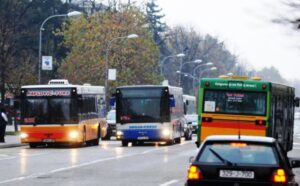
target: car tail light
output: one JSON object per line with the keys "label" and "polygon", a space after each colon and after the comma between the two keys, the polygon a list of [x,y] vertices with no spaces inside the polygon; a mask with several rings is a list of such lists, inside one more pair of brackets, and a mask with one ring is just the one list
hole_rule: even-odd
{"label": "car tail light", "polygon": [[203,179],[203,176],[201,172],[197,166],[192,165],[189,167],[188,174],[188,180],[198,180]]}
{"label": "car tail light", "polygon": [[286,175],[284,169],[279,169],[275,170],[273,174],[272,181],[276,183],[286,183]]}

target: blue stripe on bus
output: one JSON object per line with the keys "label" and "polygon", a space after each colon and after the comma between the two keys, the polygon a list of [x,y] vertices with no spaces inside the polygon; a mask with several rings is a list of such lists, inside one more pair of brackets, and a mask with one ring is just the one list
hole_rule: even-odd
{"label": "blue stripe on bus", "polygon": [[123,130],[123,135],[124,139],[138,139],[138,137],[148,137],[150,139],[157,139],[162,138],[161,131],[162,130],[154,129],[137,130],[132,130],[128,129],[130,130]]}

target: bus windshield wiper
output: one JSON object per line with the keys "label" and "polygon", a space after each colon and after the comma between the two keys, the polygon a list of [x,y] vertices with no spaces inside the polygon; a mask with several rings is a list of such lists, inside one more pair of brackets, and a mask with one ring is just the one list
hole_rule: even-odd
{"label": "bus windshield wiper", "polygon": [[220,160],[227,165],[231,166],[235,165],[235,164],[228,160],[222,157],[221,155],[211,148],[208,149]]}

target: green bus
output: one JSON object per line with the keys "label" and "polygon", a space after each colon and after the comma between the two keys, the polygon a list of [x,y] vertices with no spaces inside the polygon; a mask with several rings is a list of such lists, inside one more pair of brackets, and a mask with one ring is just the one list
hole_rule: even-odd
{"label": "green bus", "polygon": [[281,143],[283,148],[286,152],[292,149],[293,145],[294,121],[294,110],[295,106],[299,106],[299,99],[295,97],[295,89],[292,87],[267,81],[263,81],[259,78],[254,78],[250,79],[243,76],[221,76],[218,78],[203,78],[200,82],[198,101],[199,126],[197,142],[196,141],[197,147],[208,135],[244,135],[265,136],[274,137]]}

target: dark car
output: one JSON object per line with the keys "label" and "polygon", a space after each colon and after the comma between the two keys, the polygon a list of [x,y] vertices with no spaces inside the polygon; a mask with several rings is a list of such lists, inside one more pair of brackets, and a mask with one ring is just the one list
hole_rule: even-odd
{"label": "dark car", "polygon": [[196,158],[192,158],[188,173],[186,185],[189,186],[193,185],[220,186],[262,186],[260,185],[269,186],[282,185],[295,186],[299,185],[295,181],[292,169],[294,167],[300,167],[300,161],[295,159],[289,159],[284,152],[277,141],[273,138],[252,136],[210,136],[202,143]]}

